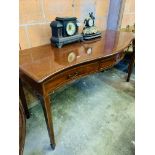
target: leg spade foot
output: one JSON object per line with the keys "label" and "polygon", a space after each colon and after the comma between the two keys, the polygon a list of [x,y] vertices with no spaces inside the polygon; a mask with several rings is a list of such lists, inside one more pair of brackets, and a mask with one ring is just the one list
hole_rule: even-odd
{"label": "leg spade foot", "polygon": [[56,145],[54,144],[50,144],[52,149],[54,150]]}

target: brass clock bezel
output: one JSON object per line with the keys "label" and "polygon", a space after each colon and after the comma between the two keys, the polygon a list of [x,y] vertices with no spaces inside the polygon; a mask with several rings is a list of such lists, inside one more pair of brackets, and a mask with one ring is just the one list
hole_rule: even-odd
{"label": "brass clock bezel", "polygon": [[[66,28],[65,29],[68,36],[72,36],[76,33],[77,27],[76,29],[76,24],[73,22],[71,21],[66,24]],[[74,29],[75,29],[74,33],[68,33],[68,32],[67,28],[70,23],[73,27],[74,24]]]}

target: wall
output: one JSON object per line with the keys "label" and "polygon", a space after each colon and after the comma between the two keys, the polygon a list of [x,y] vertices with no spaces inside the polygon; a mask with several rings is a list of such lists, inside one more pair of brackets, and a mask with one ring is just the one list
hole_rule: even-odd
{"label": "wall", "polygon": [[[19,33],[20,47],[21,49],[25,49],[42,45],[50,43],[51,31],[50,27],[49,25],[51,21],[55,19],[56,16],[75,16],[83,23],[84,18],[87,16],[90,11],[94,11],[96,18],[96,24],[100,30],[105,30],[107,25],[107,20],[109,5],[110,0],[19,0]],[[81,24],[80,31],[81,32],[83,24],[82,26]]]}
{"label": "wall", "polygon": [[121,28],[125,28],[127,25],[131,25],[130,26],[134,24],[135,22],[135,0],[125,0],[124,9],[123,16],[122,14]]}
{"label": "wall", "polygon": [[124,0],[110,0],[110,3],[108,16],[107,25],[107,29],[113,30],[117,30],[119,25],[120,14],[121,8],[122,10],[122,1]]}

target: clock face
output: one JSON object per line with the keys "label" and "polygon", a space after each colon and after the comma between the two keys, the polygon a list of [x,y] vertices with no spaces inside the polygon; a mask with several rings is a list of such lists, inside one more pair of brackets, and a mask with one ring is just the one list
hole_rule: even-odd
{"label": "clock face", "polygon": [[89,19],[88,24],[90,27],[93,26],[93,20],[91,19]]}
{"label": "clock face", "polygon": [[68,22],[66,27],[66,31],[69,36],[70,34],[70,36],[75,34],[76,30],[76,25],[72,22]]}

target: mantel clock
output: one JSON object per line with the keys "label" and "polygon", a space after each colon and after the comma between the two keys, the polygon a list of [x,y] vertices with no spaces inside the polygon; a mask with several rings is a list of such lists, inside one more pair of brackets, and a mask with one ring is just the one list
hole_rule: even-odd
{"label": "mantel clock", "polygon": [[71,42],[81,41],[83,37],[82,36],[81,34],[78,34],[78,22],[76,17],[56,17],[55,21],[52,21],[50,25],[52,32],[51,42],[52,42],[59,48],[61,48],[64,44],[73,43]]}
{"label": "mantel clock", "polygon": [[97,30],[99,29],[95,26],[95,18],[93,14],[93,12],[91,12],[90,14],[89,12],[89,17],[87,17],[84,21],[85,27],[83,29],[83,38],[84,40],[88,40],[96,38],[101,37],[101,32]]}

